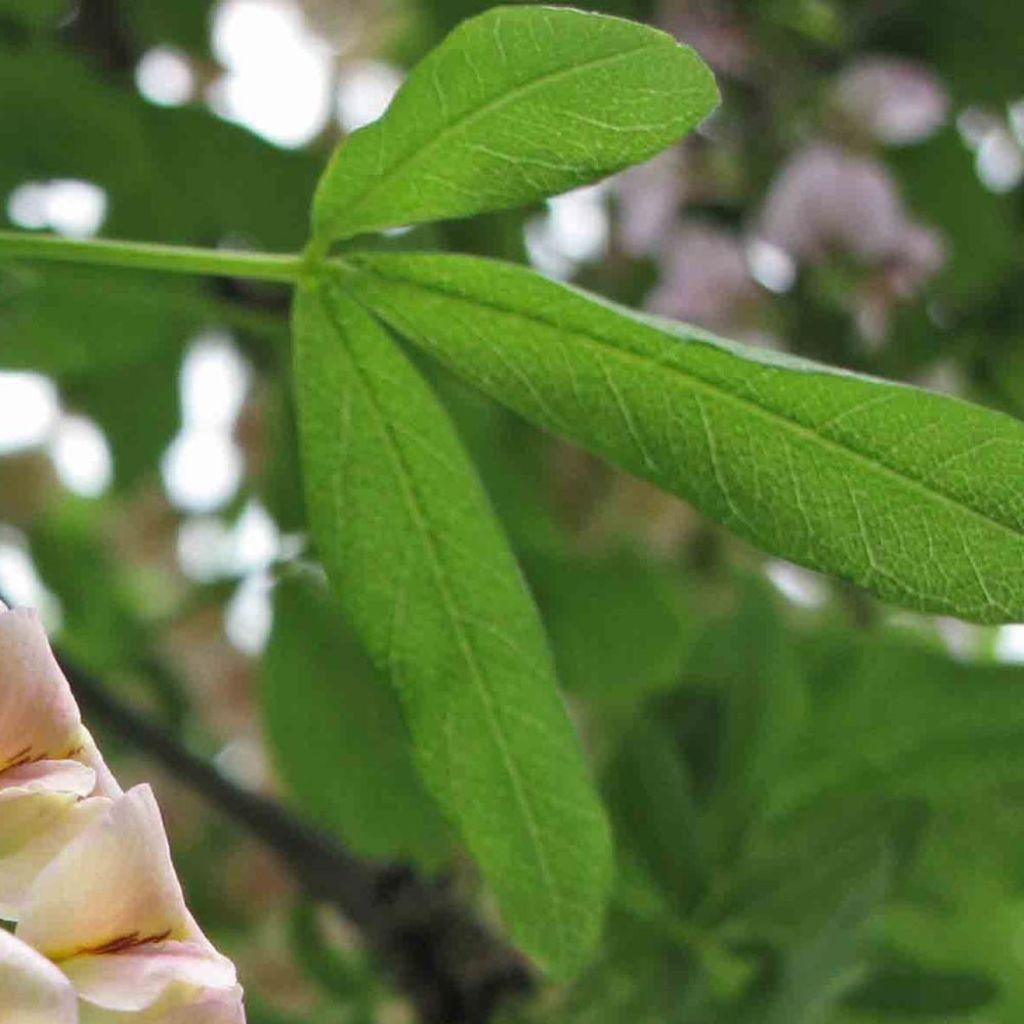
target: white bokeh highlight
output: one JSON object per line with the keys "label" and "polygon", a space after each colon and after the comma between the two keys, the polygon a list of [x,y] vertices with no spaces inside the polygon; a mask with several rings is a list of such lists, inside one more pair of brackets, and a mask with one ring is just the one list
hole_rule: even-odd
{"label": "white bokeh highlight", "polygon": [[531,220],[526,224],[525,237],[528,254],[534,266],[553,277],[563,279],[570,277],[580,263],[599,259],[606,253],[609,240],[609,216],[606,200],[608,189],[607,182],[576,189],[548,200],[546,214]]}
{"label": "white bokeh highlight", "polygon": [[779,246],[761,239],[755,238],[746,245],[746,259],[751,276],[764,288],[777,294],[784,294],[792,288],[796,280],[797,272],[796,263],[787,251]]}
{"label": "white bokeh highlight", "polygon": [[828,585],[824,578],[814,572],[785,561],[772,559],[763,566],[765,574],[778,591],[792,603],[810,609],[819,609],[827,603],[829,595]]}
{"label": "white bokeh highlight", "polygon": [[208,582],[218,579],[260,572],[270,567],[282,553],[282,538],[276,525],[259,501],[251,500],[246,505],[234,526],[230,526],[218,518],[210,516],[190,517],[183,522],[178,530],[177,549],[179,563],[186,575],[199,581]]}
{"label": "white bokeh highlight", "polygon": [[59,600],[45,586],[40,578],[32,561],[26,539],[21,532],[7,525],[0,525],[0,592],[10,606],[36,608],[49,632],[59,632],[62,624],[62,614]]}
{"label": "white bokeh highlight", "polygon": [[230,429],[242,408],[250,383],[251,373],[249,366],[237,350],[230,336],[222,332],[210,331],[200,335],[193,341],[183,362],[181,374],[181,394],[183,423],[189,428]]}
{"label": "white bokeh highlight", "polygon": [[1000,125],[987,133],[978,146],[976,153],[976,169],[981,182],[991,191],[997,193],[1006,193],[1016,188],[1024,178],[1024,153],[1016,140],[1005,125]]}
{"label": "white bokeh highlight", "polygon": [[244,468],[243,456],[232,435],[233,428],[249,387],[251,371],[227,335],[210,331],[196,339],[186,355],[181,372],[182,429],[165,454],[161,466],[165,489],[173,504],[189,513],[209,513],[221,507],[234,496],[242,479]]}
{"label": "white bokeh highlight", "polygon": [[53,382],[43,375],[29,372],[0,372],[0,454],[38,445],[45,443],[57,422],[60,410],[59,396]]}
{"label": "white bokeh highlight", "polygon": [[106,192],[97,184],[77,179],[52,179],[54,180],[25,182],[10,193],[7,203],[7,213],[10,220],[20,227],[30,230],[51,230],[69,238],[88,238],[97,234],[106,218],[108,203]]}
{"label": "white bokeh highlight", "polygon": [[271,630],[273,617],[272,604],[272,580],[268,572],[257,572],[249,575],[242,581],[226,607],[224,618],[225,631],[232,644],[240,651],[251,656],[260,655],[266,644]]}
{"label": "white bokeh highlight", "polygon": [[176,437],[162,459],[161,469],[167,493],[177,507],[189,512],[208,512],[219,508],[229,501],[236,492],[243,474],[243,460],[240,452],[229,436],[213,430],[193,430]]}
{"label": "white bokeh highlight", "polygon": [[153,104],[168,107],[180,106],[188,102],[194,97],[196,85],[195,76],[187,57],[175,48],[162,46],[151,49],[145,53],[136,66],[135,75],[136,86],[141,95]]}
{"label": "white bokeh highlight", "polygon": [[59,480],[69,490],[84,497],[100,497],[109,487],[113,478],[113,459],[105,436],[97,425],[85,417],[74,415],[65,415],[59,419],[49,439],[48,451]]}
{"label": "white bokeh highlight", "polygon": [[1024,624],[1011,624],[1000,626],[996,631],[996,638],[994,646],[994,653],[997,660],[1001,662],[1013,664],[1024,664]]}
{"label": "white bokeh highlight", "polygon": [[214,53],[226,71],[209,89],[207,99],[215,114],[240,124],[281,147],[294,148],[307,144],[321,132],[332,115],[332,55],[328,46],[307,27],[300,5],[290,0],[222,0],[213,13],[212,42]]}
{"label": "white bokeh highlight", "polygon": [[230,527],[215,516],[196,516],[185,519],[179,526],[176,545],[178,564],[186,576],[200,582],[212,582],[228,574],[230,538]]}
{"label": "white bokeh highlight", "polygon": [[337,99],[337,117],[342,127],[351,132],[376,120],[384,113],[405,77],[399,69],[380,61],[359,61],[346,65],[342,73]]}

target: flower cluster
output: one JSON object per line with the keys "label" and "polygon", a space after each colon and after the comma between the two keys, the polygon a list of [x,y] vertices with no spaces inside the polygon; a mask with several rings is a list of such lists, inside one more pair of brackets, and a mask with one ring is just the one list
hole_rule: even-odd
{"label": "flower cluster", "polygon": [[213,948],[188,911],[173,866],[159,810],[148,785],[122,792],[84,726],[67,682],[54,657],[37,616],[32,611],[10,610],[0,603],[0,919],[14,923],[13,932],[0,925],[0,1024],[245,1024],[241,992],[232,963]]}

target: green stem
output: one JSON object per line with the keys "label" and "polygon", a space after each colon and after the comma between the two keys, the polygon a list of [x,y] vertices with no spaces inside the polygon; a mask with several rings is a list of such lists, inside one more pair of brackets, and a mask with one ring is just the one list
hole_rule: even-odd
{"label": "green stem", "polygon": [[308,259],[301,255],[283,255],[185,247],[145,243],[101,240],[77,240],[41,234],[0,231],[0,261],[11,258],[66,262],[204,275],[239,277],[292,283],[298,280],[308,265]]}

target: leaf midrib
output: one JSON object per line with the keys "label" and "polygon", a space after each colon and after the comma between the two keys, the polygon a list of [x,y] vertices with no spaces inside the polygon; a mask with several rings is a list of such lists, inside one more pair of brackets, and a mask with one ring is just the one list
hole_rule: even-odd
{"label": "leaf midrib", "polygon": [[[552,904],[557,908],[565,905],[560,888],[555,882],[532,807],[523,790],[522,783],[508,748],[506,737],[495,715],[493,697],[472,645],[466,636],[461,618],[456,614],[457,602],[449,587],[434,535],[422,507],[397,440],[358,359],[348,350],[349,360],[369,400],[393,463],[396,467],[407,509],[425,542],[434,576],[460,649],[484,708],[488,727],[499,750],[518,805],[525,821],[544,886],[550,893]],[[321,295],[323,304],[341,339],[345,334],[341,318],[323,288]],[[564,958],[566,942],[560,910],[552,914],[558,937],[560,956]],[[369,310],[365,310],[370,317],[375,315]],[[349,300],[359,302],[352,295]]]}
{"label": "leaf midrib", "polygon": [[[504,106],[527,96],[538,88],[579,72],[583,72],[653,49],[661,49],[666,45],[663,41],[650,43],[547,73],[519,84],[512,89],[489,100],[481,106],[468,111],[446,125],[423,145],[408,152],[384,174],[376,177],[368,189],[344,208],[345,219],[352,220],[352,214],[367,204],[376,193],[387,186],[395,176],[446,140],[454,133],[472,125],[475,121]],[[378,132],[384,131],[387,114],[371,127]],[[371,230],[373,224],[355,230]],[[343,160],[343,150],[339,150],[339,157]]]}
{"label": "leaf midrib", "polygon": [[[1024,536],[1019,529],[938,489],[915,476],[907,474],[838,440],[824,436],[812,428],[750,398],[732,392],[690,370],[671,363],[623,348],[614,341],[597,335],[570,329],[537,315],[506,307],[489,300],[469,298],[438,286],[398,276],[392,278],[375,270],[366,271],[366,264],[360,264],[361,271],[370,273],[386,281],[395,280],[407,286],[438,294],[465,305],[482,307],[582,339],[625,360],[670,371],[721,400],[733,402],[770,421],[784,426],[824,447],[864,463],[876,471],[892,477],[905,486],[919,490],[931,498],[935,498],[1008,534],[1019,542]],[[713,345],[699,338],[678,340],[681,344]],[[882,387],[897,387],[891,383],[879,379],[878,385]],[[739,361],[743,357],[725,351]],[[654,330],[638,323],[638,327]]]}

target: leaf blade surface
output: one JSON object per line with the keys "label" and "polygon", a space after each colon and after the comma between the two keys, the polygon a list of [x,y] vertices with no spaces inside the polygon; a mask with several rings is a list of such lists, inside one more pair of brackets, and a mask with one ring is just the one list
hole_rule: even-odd
{"label": "leaf blade surface", "polygon": [[295,312],[295,356],[299,417],[310,518],[323,560],[348,616],[376,662],[388,669],[401,697],[421,774],[462,834],[496,894],[513,936],[553,974],[572,974],[596,943],[609,883],[611,853],[605,818],[587,776],[578,742],[559,695],[540,623],[518,570],[455,431],[426,384],[382,326],[338,288],[306,284],[299,291]]}
{"label": "leaf blade surface", "polygon": [[329,240],[389,227],[463,216],[523,204],[588,183],[652,156],[695,126],[718,102],[713,76],[695,53],[661,32],[629,21],[562,8],[497,7],[462,24],[416,67],[382,119],[356,132],[338,148],[318,187],[313,210],[314,236]]}
{"label": "leaf blade surface", "polygon": [[639,315],[514,266],[465,257],[375,254],[353,257],[362,294],[392,325],[479,387],[525,416],[689,500],[708,515],[769,552],[855,582],[882,598],[913,608],[983,622],[1020,621],[1024,612],[1024,426],[1010,417],[943,396],[719,339],[695,328]]}

